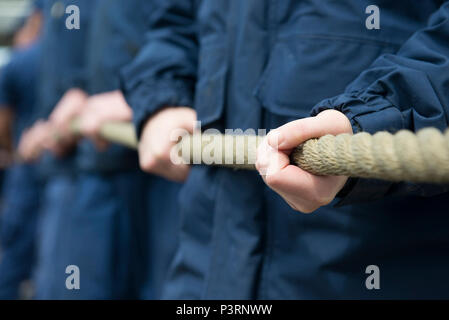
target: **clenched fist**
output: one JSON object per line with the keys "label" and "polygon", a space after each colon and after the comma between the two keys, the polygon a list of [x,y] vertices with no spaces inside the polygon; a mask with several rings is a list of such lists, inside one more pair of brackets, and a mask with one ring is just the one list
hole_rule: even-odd
{"label": "clenched fist", "polygon": [[305,213],[310,213],[331,202],[346,183],[348,177],[340,176],[316,176],[290,164],[289,155],[294,148],[309,139],[318,138],[327,134],[337,135],[343,133],[353,133],[349,119],[341,112],[333,110],[327,110],[322,112],[315,117],[305,118],[288,123],[270,132],[258,148],[256,167],[259,171],[267,185],[281,196],[295,210]]}
{"label": "clenched fist", "polygon": [[140,165],[143,170],[147,172],[159,175],[173,181],[182,182],[187,178],[190,168],[187,164],[176,164],[171,161],[171,152],[176,143],[173,139],[173,133],[177,130],[181,129],[192,134],[196,120],[196,113],[193,109],[186,107],[168,107],[160,111],[154,115],[148,120],[143,129],[139,146],[139,153]]}
{"label": "clenched fist", "polygon": [[108,145],[107,141],[101,138],[100,131],[102,125],[109,121],[118,121],[122,122],[131,121],[132,117],[132,110],[125,100],[121,91],[118,90],[91,96],[87,99],[86,106],[82,111],[79,117],[79,127],[82,135],[91,139],[99,150],[104,150]]}

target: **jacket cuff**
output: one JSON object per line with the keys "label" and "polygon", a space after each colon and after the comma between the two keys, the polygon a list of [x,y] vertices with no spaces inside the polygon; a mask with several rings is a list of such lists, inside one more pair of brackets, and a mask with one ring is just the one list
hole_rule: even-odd
{"label": "jacket cuff", "polygon": [[337,110],[345,114],[351,122],[353,128],[353,132],[356,133],[363,131],[373,134],[379,131],[388,131],[393,133],[405,127],[403,116],[400,109],[391,104],[388,100],[381,96],[366,95],[364,96],[353,93],[346,93],[330,99],[325,100],[316,105],[312,110],[311,115],[315,116],[319,113],[325,110],[332,109]]}
{"label": "jacket cuff", "polygon": [[[405,128],[403,116],[400,110],[391,104],[388,100],[381,96],[359,95],[352,93],[346,93],[330,99],[325,100],[316,105],[312,110],[311,115],[315,116],[322,111],[331,109],[340,111],[346,115],[351,123],[354,133],[362,132],[375,133],[379,131],[388,131],[393,133]],[[348,181],[336,197],[340,199],[335,206],[341,206],[359,202],[372,201],[381,198],[387,194],[394,184],[391,182],[372,179],[353,178],[349,178]]]}
{"label": "jacket cuff", "polygon": [[122,83],[122,87],[127,101],[133,110],[133,120],[136,130],[137,137],[140,138],[144,126],[147,120],[155,113],[159,110],[168,106],[172,107],[181,106],[193,106],[193,90],[192,86],[181,80],[159,80],[154,79],[141,82],[133,86],[127,86],[126,83]]}

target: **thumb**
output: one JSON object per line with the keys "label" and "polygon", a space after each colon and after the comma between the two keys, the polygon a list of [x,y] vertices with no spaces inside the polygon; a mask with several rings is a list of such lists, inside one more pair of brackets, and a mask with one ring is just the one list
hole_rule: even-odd
{"label": "thumb", "polygon": [[274,130],[270,131],[267,137],[267,141],[271,147],[281,150],[289,150],[294,148],[306,141],[313,138],[318,138],[328,134],[336,135],[343,133],[352,133],[352,127],[348,118],[341,112],[334,110],[326,110],[314,117],[304,118],[290,122]]}

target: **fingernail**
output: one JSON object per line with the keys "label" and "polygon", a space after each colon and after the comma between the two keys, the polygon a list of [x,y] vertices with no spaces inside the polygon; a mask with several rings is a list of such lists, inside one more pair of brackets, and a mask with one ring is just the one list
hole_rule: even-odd
{"label": "fingernail", "polygon": [[282,133],[278,130],[274,130],[270,131],[267,138],[268,140],[268,144],[272,147],[276,149],[280,147],[283,141],[283,137]]}

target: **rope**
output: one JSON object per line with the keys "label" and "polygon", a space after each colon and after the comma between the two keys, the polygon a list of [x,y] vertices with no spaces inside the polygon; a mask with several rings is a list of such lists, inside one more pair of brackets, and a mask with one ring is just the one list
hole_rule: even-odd
{"label": "rope", "polygon": [[424,183],[449,183],[449,129],[444,135],[436,129],[428,128],[420,131],[416,134],[409,131],[403,130],[393,135],[386,132],[380,132],[373,135],[362,133],[351,136],[346,134],[335,136],[328,135],[318,139],[310,140],[295,149],[291,157],[294,164],[309,172],[319,175],[342,175],[365,178],[371,178],[395,181],[406,181]]}
{"label": "rope", "polygon": [[[100,134],[104,139],[114,143],[122,145],[132,149],[137,149],[138,141],[136,136],[134,127],[132,123],[120,122],[108,122],[110,123],[103,124],[100,129]],[[76,134],[80,135],[81,133],[79,121],[77,119],[71,122],[71,130]]]}
{"label": "rope", "polygon": [[[386,132],[379,132],[373,135],[364,132],[353,135],[343,134],[337,136],[327,135],[317,139],[311,139],[294,149],[290,156],[291,163],[311,173],[318,175],[344,175],[353,177],[370,178],[394,181],[407,181],[421,183],[449,183],[449,130],[444,134],[433,128],[422,129],[416,134],[410,131],[403,130],[393,134]],[[194,134],[183,138],[177,145],[179,155],[183,158],[186,163],[194,164],[217,165],[241,169],[255,169],[255,164],[257,148],[263,138],[258,136]],[[101,134],[105,139],[122,144],[132,148],[137,148],[137,140],[132,124],[126,123],[109,123],[102,128]]]}

